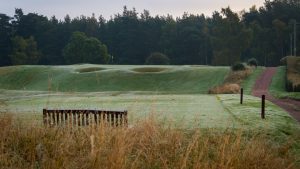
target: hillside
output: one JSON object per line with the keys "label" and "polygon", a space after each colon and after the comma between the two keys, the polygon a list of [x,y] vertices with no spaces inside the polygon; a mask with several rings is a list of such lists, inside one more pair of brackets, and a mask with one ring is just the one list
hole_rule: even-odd
{"label": "hillside", "polygon": [[0,89],[19,90],[44,91],[80,92],[127,91],[137,91],[163,93],[197,93],[202,94],[206,93],[210,87],[221,84],[229,71],[228,67],[191,66],[127,66],[105,65],[95,65],[86,64],[82,65],[58,66],[22,66],[0,67]]}

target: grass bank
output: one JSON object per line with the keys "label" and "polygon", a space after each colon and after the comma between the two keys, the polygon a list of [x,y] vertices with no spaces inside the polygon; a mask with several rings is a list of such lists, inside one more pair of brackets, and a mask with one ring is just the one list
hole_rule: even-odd
{"label": "grass bank", "polygon": [[69,66],[20,66],[4,67],[0,68],[0,89],[15,90],[40,91],[74,92],[94,92],[117,91],[125,92],[128,91],[148,91],[165,94],[166,93],[185,93],[202,94],[207,93],[209,88],[222,83],[225,77],[229,71],[228,67],[191,66],[135,66],[113,65],[73,65]]}
{"label": "grass bank", "polygon": [[278,98],[288,98],[299,99],[300,101],[300,92],[286,92],[285,84],[286,80],[286,68],[285,66],[282,66],[278,67],[275,75],[272,80],[272,82],[269,89],[270,93],[274,96]]}
{"label": "grass bank", "polygon": [[246,94],[251,95],[252,89],[254,87],[256,80],[264,70],[265,68],[260,66],[258,67],[257,68],[253,70],[252,74],[249,76],[244,80],[243,81],[241,85],[241,87],[243,87],[245,95]]}

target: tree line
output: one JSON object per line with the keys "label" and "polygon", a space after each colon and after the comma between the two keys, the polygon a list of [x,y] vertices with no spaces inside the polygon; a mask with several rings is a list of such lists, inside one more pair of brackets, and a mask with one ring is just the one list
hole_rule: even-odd
{"label": "tree line", "polygon": [[[214,12],[210,18],[202,15],[196,15],[185,13],[180,17],[175,18],[171,15],[161,16],[151,16],[149,11],[145,10],[140,14],[134,9],[129,9],[125,6],[122,13],[116,14],[108,20],[101,16],[97,18],[93,15],[88,17],[83,16],[72,18],[67,14],[63,20],[59,20],[54,16],[50,18],[34,13],[23,14],[22,9],[15,9],[14,17],[0,13],[0,66],[29,64],[57,65],[83,63],[112,64],[144,64],[149,63],[149,55],[160,53],[168,63],[177,65],[188,64],[231,65],[239,61],[243,61],[253,58],[257,59],[260,65],[275,66],[279,64],[281,58],[291,54],[291,46],[294,42],[292,35],[295,21],[300,21],[300,0],[276,0],[272,1],[266,0],[264,6],[258,9],[254,6],[248,10],[237,13],[232,11],[229,7]],[[296,44],[300,50],[300,42]],[[295,39],[299,39],[299,33]],[[150,63],[160,63],[154,61]]]}

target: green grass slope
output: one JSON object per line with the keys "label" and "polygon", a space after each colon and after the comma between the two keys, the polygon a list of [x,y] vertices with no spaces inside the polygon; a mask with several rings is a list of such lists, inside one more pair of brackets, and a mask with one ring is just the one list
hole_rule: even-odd
{"label": "green grass slope", "polygon": [[286,79],[285,78],[286,68],[285,66],[281,66],[277,68],[277,71],[275,75],[272,79],[272,82],[269,89],[270,93],[274,96],[278,98],[289,98],[300,99],[300,92],[286,92],[285,87],[285,83]]}
{"label": "green grass slope", "polygon": [[206,93],[211,86],[221,84],[229,71],[228,67],[189,66],[122,66],[100,65],[87,65],[53,66],[20,66],[4,67],[0,68],[0,89],[17,90],[48,91],[77,92],[93,92],[116,91],[149,91],[159,93]]}
{"label": "green grass slope", "polygon": [[254,87],[256,80],[260,75],[263,71],[264,69],[265,68],[260,66],[258,67],[255,69],[254,69],[253,73],[249,76],[242,82],[241,87],[243,87],[245,95],[246,94],[251,95],[252,89]]}

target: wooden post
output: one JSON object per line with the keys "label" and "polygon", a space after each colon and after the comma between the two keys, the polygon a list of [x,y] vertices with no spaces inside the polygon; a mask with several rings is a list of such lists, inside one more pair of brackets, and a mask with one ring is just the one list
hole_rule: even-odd
{"label": "wooden post", "polygon": [[124,125],[123,124],[123,119],[124,121],[123,117],[124,117],[122,113],[120,115],[120,126]]}
{"label": "wooden post", "polygon": [[55,115],[55,111],[51,112],[52,114],[52,124],[55,125],[56,125]]}
{"label": "wooden post", "polygon": [[60,116],[61,120],[60,122],[63,126],[64,122],[64,112],[62,112],[64,111],[60,112],[60,115],[61,117]]}
{"label": "wooden post", "polygon": [[116,112],[115,117],[115,126],[118,126],[119,125],[119,121],[118,116],[119,116],[119,112]]}
{"label": "wooden post", "polygon": [[68,111],[68,115],[69,119],[68,124],[70,126],[72,126],[72,115],[71,111]]}
{"label": "wooden post", "polygon": [[81,119],[82,121],[81,125],[83,126],[87,125],[85,123],[85,115],[86,111],[83,111],[81,115]]}
{"label": "wooden post", "polygon": [[125,115],[124,119],[125,123],[124,121],[125,124],[125,127],[128,127],[128,120],[127,115],[127,111],[124,111],[124,117]]}
{"label": "wooden post", "polygon": [[59,111],[55,111],[56,113],[56,125],[59,125],[59,118],[60,112]]}
{"label": "wooden post", "polygon": [[90,112],[88,111],[86,111],[86,125],[89,125],[89,118]]}
{"label": "wooden post", "polygon": [[240,95],[240,104],[243,104],[243,88],[241,88]]}
{"label": "wooden post", "polygon": [[64,124],[67,125],[68,121],[68,111],[63,112],[65,113],[64,116],[65,114],[64,120]]}
{"label": "wooden post", "polygon": [[111,115],[111,120],[110,118],[111,122],[111,127],[112,125],[114,128],[115,123],[114,125],[115,121],[114,123],[115,118],[114,120],[114,114],[115,116],[116,112],[112,112]]}
{"label": "wooden post", "polygon": [[73,117],[73,124],[71,125],[76,126],[77,124],[76,115],[75,111],[72,111]]}
{"label": "wooden post", "polygon": [[44,125],[47,125],[48,117],[47,118],[47,113],[46,109],[43,109],[43,121]]}
{"label": "wooden post", "polygon": [[47,118],[48,122],[48,125],[51,126],[51,113],[46,110],[47,116],[48,120]]}
{"label": "wooden post", "polygon": [[80,116],[81,112],[79,111],[77,111],[77,121],[79,127],[81,124],[80,125],[81,121]]}
{"label": "wooden post", "polygon": [[94,120],[96,126],[98,122],[97,121],[97,114],[95,110],[94,115]]}
{"label": "wooden post", "polygon": [[265,119],[265,95],[262,95],[262,100],[261,113],[261,118],[264,119]]}

